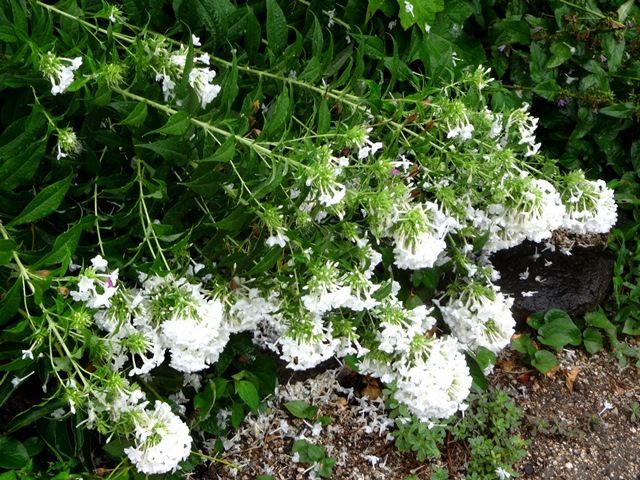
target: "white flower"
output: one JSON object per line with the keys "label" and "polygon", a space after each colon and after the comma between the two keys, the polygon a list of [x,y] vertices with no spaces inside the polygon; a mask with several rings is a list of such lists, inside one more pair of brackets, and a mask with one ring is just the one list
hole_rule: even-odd
{"label": "white flower", "polygon": [[108,262],[100,255],[98,255],[91,259],[91,262],[93,267],[96,272],[101,272],[105,271],[108,265]]}
{"label": "white flower", "polygon": [[495,471],[496,477],[500,480],[505,480],[510,478],[511,474],[509,473],[501,467],[498,467]]}
{"label": "white flower", "polygon": [[52,85],[51,92],[54,96],[66,91],[74,80],[74,72],[82,65],[82,57],[77,57],[73,58],[57,57],[51,52],[47,52],[47,54],[42,58],[41,69],[44,75],[49,78]]}
{"label": "white flower", "polygon": [[404,7],[406,12],[410,14],[412,16],[414,16],[414,6],[410,1],[406,0],[404,2]]}
{"label": "white flower", "polygon": [[286,234],[280,232],[275,235],[272,235],[265,240],[265,244],[270,247],[272,247],[278,244],[281,248],[285,248],[287,243],[289,239]]}
{"label": "white flower", "polygon": [[443,238],[447,233],[455,228],[455,221],[439,211],[437,205],[427,202],[413,207],[403,212],[394,226],[394,245],[395,265],[404,269],[417,269],[433,267],[441,253],[446,249],[446,243]]}
{"label": "white flower", "polygon": [[565,178],[565,190],[562,195],[566,208],[566,214],[563,220],[561,227],[575,233],[582,234],[592,234],[607,233],[617,221],[617,206],[615,202],[613,190],[607,187],[603,180],[590,181],[585,178],[583,172],[578,171],[567,174]]}
{"label": "white flower", "polygon": [[181,421],[179,417],[172,413],[168,404],[156,400],[154,410],[142,410],[134,417],[135,433],[135,442],[133,447],[126,448],[124,452],[139,472],[146,474],[157,474],[177,471],[180,462],[186,459],[190,455],[192,441],[187,425]]}
{"label": "white flower", "polygon": [[212,83],[216,75],[215,71],[208,68],[203,68],[195,67],[190,71],[188,82],[195,91],[200,101],[201,107],[204,108],[215,99],[221,90],[220,86]]}
{"label": "white flower", "polygon": [[469,393],[472,381],[464,356],[460,351],[460,345],[452,338],[425,339],[422,336],[422,345],[416,348],[414,352],[395,363],[394,368],[397,372],[397,389],[394,395],[397,400],[406,404],[410,411],[422,421],[427,422],[432,418],[448,418],[460,409]]}
{"label": "white flower", "polygon": [[480,347],[484,347],[496,354],[508,345],[514,332],[515,323],[510,309],[514,299],[506,297],[494,287],[488,287],[472,282],[467,285],[458,297],[452,297],[445,306],[440,306],[440,311],[445,322],[451,329],[452,334],[463,344],[474,350]]}

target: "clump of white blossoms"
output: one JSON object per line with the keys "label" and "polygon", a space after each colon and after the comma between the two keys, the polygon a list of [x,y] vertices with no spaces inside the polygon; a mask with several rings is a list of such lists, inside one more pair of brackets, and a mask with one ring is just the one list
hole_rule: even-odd
{"label": "clump of white blossoms", "polygon": [[143,286],[144,306],[148,316],[147,320],[149,325],[158,325],[163,344],[169,350],[171,357],[170,366],[178,371],[189,373],[202,370],[217,361],[220,354],[229,340],[229,331],[225,324],[223,304],[218,300],[205,297],[199,284],[192,284],[183,278],[175,279],[171,274],[164,276],[151,276],[144,281]]}
{"label": "clump of white blossoms", "polygon": [[414,269],[429,268],[433,266],[441,253],[446,249],[445,235],[455,227],[455,221],[449,218],[438,209],[437,205],[431,202],[412,206],[401,212],[398,219],[393,228],[395,265],[403,269]]}
{"label": "clump of white blossoms", "polygon": [[163,402],[156,401],[153,410],[139,410],[134,412],[133,417],[135,443],[133,447],[126,448],[124,452],[140,473],[149,474],[159,474],[177,470],[179,463],[187,458],[190,454],[192,440],[187,426],[178,416],[171,412],[169,405]]}
{"label": "clump of white blossoms", "polygon": [[429,339],[422,336],[415,336],[412,340],[410,352],[393,366],[396,372],[396,389],[394,396],[397,400],[405,404],[414,415],[423,422],[428,422],[433,418],[448,418],[464,407],[464,400],[469,396],[472,380],[464,355],[461,351],[462,347],[455,339],[450,337],[446,338]]}
{"label": "clump of white blossoms", "polygon": [[608,232],[617,221],[617,208],[614,198],[614,193],[612,189],[608,188],[603,180],[590,181],[586,179],[582,171],[573,171],[564,176],[564,189],[562,194],[566,207],[566,214],[563,219],[562,228],[580,234],[596,234]]}
{"label": "clump of white blossoms", "polygon": [[513,303],[513,299],[502,294],[497,287],[491,284],[485,285],[475,280],[459,288],[452,288],[448,303],[439,307],[444,321],[450,327],[452,335],[469,348],[473,350],[483,347],[495,353],[499,352],[508,345],[514,332],[515,323],[510,309]]}
{"label": "clump of white blossoms", "polygon": [[[155,75],[155,80],[161,82],[165,102],[175,98],[175,89],[185,74],[188,52],[187,48],[182,46],[175,52],[170,51],[161,44],[152,49],[147,46],[153,59]],[[216,72],[210,68],[210,56],[206,53],[193,56],[193,63],[188,73],[188,82],[197,96],[203,109],[217,97],[220,92],[221,87],[213,82],[216,77]],[[179,98],[178,103],[183,102]]]}
{"label": "clump of white blossoms", "polygon": [[565,213],[565,208],[561,201],[560,195],[552,184],[545,180],[532,178],[525,171],[517,175],[507,175],[503,180],[506,198],[503,203],[490,204],[485,212],[472,211],[473,217],[469,219],[477,227],[490,232],[489,238],[484,248],[487,252],[491,252],[513,247],[527,240],[538,242],[551,237],[552,233],[561,226]]}
{"label": "clump of white blossoms", "polygon": [[74,72],[79,69],[82,64],[82,57],[76,57],[72,58],[58,57],[50,51],[41,57],[40,65],[40,69],[43,75],[48,78],[51,83],[51,94],[57,95],[65,92],[74,80]]}
{"label": "clump of white blossoms", "polygon": [[78,280],[77,290],[70,292],[71,297],[76,301],[83,301],[89,308],[96,309],[107,308],[111,305],[111,301],[118,289],[118,269],[106,274],[107,261],[99,255],[91,260],[92,266],[84,269]]}

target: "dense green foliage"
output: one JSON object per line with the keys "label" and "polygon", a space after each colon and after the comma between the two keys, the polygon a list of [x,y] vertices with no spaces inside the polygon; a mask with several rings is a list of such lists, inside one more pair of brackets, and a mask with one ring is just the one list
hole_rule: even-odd
{"label": "dense green foliage", "polygon": [[[126,389],[110,370],[104,341],[91,325],[92,311],[72,299],[80,275],[99,275],[88,260],[102,254],[120,274],[120,284],[134,284],[140,275],[168,274],[210,282],[211,297],[226,299],[225,307],[255,284],[245,279],[296,278],[303,292],[325,264],[362,265],[368,261],[354,244],[380,193],[388,190],[392,161],[406,154],[421,158],[405,176],[422,182],[414,198],[435,199],[452,209],[467,186],[480,206],[485,191],[472,185],[502,171],[501,162],[486,163],[477,151],[495,153],[484,141],[468,149],[450,138],[453,106],[490,129],[482,111],[526,114],[525,102],[540,119],[542,151],[559,162],[534,154],[526,163],[532,173],[551,180],[567,169],[583,168],[591,178],[611,179],[619,206],[627,212],[609,242],[617,257],[611,306],[575,321],[554,311],[533,320],[536,341],[553,349],[581,345],[592,353],[607,343],[621,354],[638,356],[617,337],[640,334],[639,243],[636,236],[640,215],[640,97],[637,91],[640,74],[640,8],[631,1],[424,0],[411,3],[399,0],[154,0],[132,1],[64,0],[54,5],[34,0],[8,0],[0,3],[0,328],[0,422],[0,479],[72,478],[71,473],[116,468],[108,479],[144,478],[122,458],[133,442],[124,421],[100,423],[86,407],[97,384]],[[134,383],[150,399],[164,400],[179,412],[182,388],[188,397],[182,413],[194,436],[194,451],[180,465],[186,472],[202,461],[201,441],[238,427],[275,387],[275,364],[252,344],[251,335],[238,328],[201,378],[201,386],[183,384],[183,375],[164,364]],[[514,435],[520,416],[503,393],[475,396],[465,416],[430,428],[420,422],[398,423],[397,447],[415,451],[420,460],[438,457],[446,434],[469,444],[468,479],[506,469],[521,456],[523,443]],[[451,278],[470,274],[487,239],[468,227],[446,242],[453,253],[448,262],[409,272],[394,267],[394,249],[374,230],[383,263],[374,273],[381,287],[374,295],[376,302],[392,294],[392,281],[400,281],[398,297],[409,308],[428,305]],[[370,189],[348,195],[346,205],[304,211],[312,181],[334,175],[312,159],[338,154],[351,160],[350,179]],[[359,314],[331,319],[333,332],[348,337],[354,332],[375,344],[374,317]],[[516,345],[541,372],[554,366],[553,355],[523,335]],[[321,476],[329,478],[333,464],[319,446],[299,442],[295,448],[305,463],[321,462]],[[496,357],[481,346],[468,354],[476,387],[484,385],[482,372]],[[384,145],[384,155],[367,165],[354,162],[366,136]],[[203,73],[211,66],[208,92],[188,74]],[[464,185],[424,186],[447,178],[453,170]],[[271,242],[286,230],[289,251]],[[528,158],[525,147],[509,137],[516,154]],[[498,82],[490,83],[480,65],[489,66]],[[294,317],[301,312],[285,302],[281,309]],[[450,330],[442,321],[426,337]],[[130,341],[132,358],[146,350]],[[333,220],[323,224],[317,217],[327,211]],[[114,285],[106,278],[103,294]],[[396,197],[379,197],[392,205]],[[491,277],[483,264],[479,274]]]}

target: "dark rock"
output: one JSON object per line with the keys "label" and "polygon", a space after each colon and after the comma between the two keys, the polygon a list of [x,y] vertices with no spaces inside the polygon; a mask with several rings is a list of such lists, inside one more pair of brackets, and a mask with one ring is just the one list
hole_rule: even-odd
{"label": "dark rock", "polygon": [[536,244],[532,242],[526,242],[516,247],[497,252],[491,258],[492,263],[501,274],[501,278],[497,283],[505,293],[513,294],[514,300],[512,311],[519,327],[524,327],[528,315],[537,312],[544,312],[554,308],[563,310],[572,315],[581,315],[596,308],[607,299],[612,282],[614,255],[600,247],[574,247],[571,251],[571,255],[566,255],[557,249],[553,252],[542,244]]}

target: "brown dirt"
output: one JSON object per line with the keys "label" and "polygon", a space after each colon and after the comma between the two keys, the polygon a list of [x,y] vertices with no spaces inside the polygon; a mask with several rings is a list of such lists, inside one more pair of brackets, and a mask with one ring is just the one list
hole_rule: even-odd
{"label": "brown dirt", "polygon": [[[506,389],[525,413],[521,435],[531,441],[528,455],[516,467],[522,478],[546,480],[640,480],[640,410],[637,418],[632,418],[631,409],[635,402],[640,403],[639,369],[633,365],[620,370],[615,359],[604,352],[591,357],[580,351],[566,351],[560,354],[561,365],[544,377],[521,363],[517,353],[508,350],[502,355],[490,380],[492,385]],[[258,475],[269,474],[280,480],[293,480],[314,478],[311,465],[293,462],[291,449],[295,438],[306,438],[308,442],[323,445],[328,456],[337,460],[331,478],[343,480],[367,480],[371,479],[402,480],[410,474],[421,480],[431,477],[431,464],[418,462],[412,453],[398,453],[388,435],[393,427],[388,423],[381,400],[370,401],[359,397],[364,393],[374,397],[380,393],[376,383],[359,383],[352,395],[336,382],[337,370],[328,370],[315,377],[281,386],[277,395],[268,402],[268,409],[260,415],[249,418],[228,444],[223,460],[238,467],[232,468],[216,462],[195,477],[201,480],[224,479],[254,480]],[[312,421],[293,418],[282,405],[292,399],[302,399],[320,408],[319,415],[325,415],[333,419],[329,425],[314,433]],[[440,465],[465,463],[462,457],[443,459]]]}

